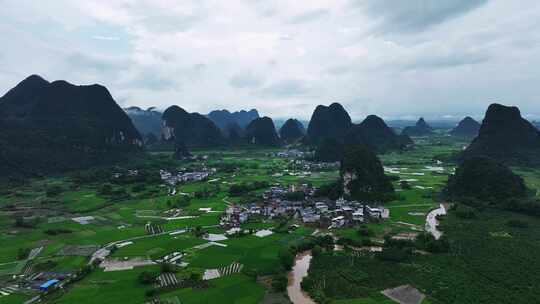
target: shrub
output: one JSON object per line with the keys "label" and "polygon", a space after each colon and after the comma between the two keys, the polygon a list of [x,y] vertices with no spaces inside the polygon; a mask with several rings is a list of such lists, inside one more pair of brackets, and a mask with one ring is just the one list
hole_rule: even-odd
{"label": "shrub", "polygon": [[103,184],[100,188],[98,192],[102,195],[108,195],[112,194],[113,190],[113,189],[111,184]]}
{"label": "shrub", "polygon": [[393,262],[399,263],[408,261],[412,255],[412,250],[409,248],[405,249],[395,248],[386,248],[381,252],[376,254],[376,257],[382,261]]}
{"label": "shrub", "polygon": [[476,218],[476,213],[474,208],[468,206],[462,205],[458,205],[455,211],[456,212],[456,216],[463,219],[472,219]]}
{"label": "shrub", "polygon": [[359,235],[365,237],[369,237],[373,235],[373,232],[365,225],[363,225],[359,227],[358,232]]}
{"label": "shrub", "polygon": [[284,269],[288,271],[291,270],[294,264],[294,260],[295,258],[293,254],[289,248],[283,248],[279,253],[279,259]]}
{"label": "shrub", "polygon": [[54,186],[49,186],[47,187],[45,192],[47,197],[52,197],[57,196],[63,192],[63,188],[57,185],[52,185]]}
{"label": "shrub", "polygon": [[147,285],[155,283],[156,280],[158,275],[156,273],[148,271],[144,271],[140,273],[138,277],[138,281],[142,284]]}
{"label": "shrub", "polygon": [[319,256],[322,252],[322,248],[319,246],[317,245],[313,247],[312,251],[312,255],[315,256]]}
{"label": "shrub", "polygon": [[172,264],[166,263],[162,263],[161,266],[161,272],[164,273],[173,273],[177,272],[176,266]]}
{"label": "shrub", "polygon": [[24,260],[24,259],[28,258],[29,255],[31,250],[28,248],[19,248],[18,251],[17,256],[17,260]]}
{"label": "shrub", "polygon": [[528,223],[520,220],[514,219],[510,220],[508,220],[506,224],[510,227],[517,228],[527,228],[529,227]]}
{"label": "shrub", "polygon": [[272,280],[272,288],[277,292],[282,292],[286,291],[288,284],[288,279],[286,275],[282,274],[277,274],[279,275],[275,275]]}
{"label": "shrub", "polygon": [[45,234],[52,235],[66,234],[74,232],[72,230],[64,228],[57,228],[55,229],[48,229],[44,231]]}
{"label": "shrub", "polygon": [[158,293],[157,289],[154,288],[147,290],[145,293],[146,296],[149,297],[153,297],[157,295]]}

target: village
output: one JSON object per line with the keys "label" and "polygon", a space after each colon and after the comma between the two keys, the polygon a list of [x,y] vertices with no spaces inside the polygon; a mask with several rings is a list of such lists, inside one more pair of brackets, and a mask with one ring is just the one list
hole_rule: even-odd
{"label": "village", "polygon": [[[91,245],[82,244],[66,245],[52,256],[55,261],[76,259],[81,268],[92,272],[91,276],[102,275],[110,278],[111,273],[159,268],[163,265],[171,265],[178,273],[160,272],[156,282],[147,287],[163,291],[179,289],[187,282],[182,273],[197,272],[200,282],[223,279],[247,269],[263,267],[265,272],[271,272],[278,261],[261,258],[267,250],[275,252],[283,246],[275,241],[288,238],[292,240],[331,236],[336,242],[346,234],[358,239],[362,238],[358,231],[382,225],[394,225],[401,218],[397,212],[390,221],[391,205],[376,201],[354,201],[344,197],[329,199],[320,189],[339,178],[339,163],[325,163],[312,161],[301,152],[287,150],[253,158],[229,154],[225,166],[222,159],[216,158],[180,163],[177,167],[158,164],[151,168],[115,168],[106,183],[115,191],[124,189],[130,194],[124,198],[125,203],[117,203],[114,216],[106,211],[72,212],[45,219],[51,227],[58,224],[57,218],[75,223],[72,230],[80,232],[105,230],[110,232],[92,237]],[[64,270],[58,265],[39,269],[48,258],[38,253],[39,262],[28,258],[28,265],[13,282],[18,283],[5,286],[6,294],[26,293],[39,299],[71,285],[88,274],[74,268]],[[95,200],[100,196],[104,197],[103,204],[115,196],[103,191],[103,185],[97,185],[94,191],[76,197]],[[382,237],[374,235],[377,244],[351,247],[355,250],[382,250]],[[253,262],[244,257],[244,246],[260,250]],[[413,180],[409,192],[429,191],[416,188]],[[391,174],[403,173],[404,169],[397,166]],[[429,180],[431,175],[420,175],[414,178]],[[146,184],[141,193],[135,191],[141,183]],[[217,263],[212,262],[222,255],[224,260]],[[253,177],[255,181],[246,181],[246,176]],[[232,191],[236,185],[241,191]],[[209,195],[197,195],[204,192]],[[67,231],[65,235],[74,234]]]}
{"label": "village", "polygon": [[[378,221],[386,219],[390,217],[390,211],[376,203],[370,203],[354,201],[349,201],[342,198],[335,200],[316,198],[315,195],[318,189],[310,186],[306,184],[298,185],[293,185],[286,187],[274,186],[267,190],[262,195],[263,203],[250,203],[242,205],[229,205],[221,218],[220,226],[224,228],[235,228],[239,227],[253,217],[263,217],[269,219],[273,219],[281,217],[292,217],[300,223],[311,227],[329,229],[335,229],[345,227],[352,227],[368,221]],[[287,196],[297,197],[302,199],[291,200],[287,199]]]}

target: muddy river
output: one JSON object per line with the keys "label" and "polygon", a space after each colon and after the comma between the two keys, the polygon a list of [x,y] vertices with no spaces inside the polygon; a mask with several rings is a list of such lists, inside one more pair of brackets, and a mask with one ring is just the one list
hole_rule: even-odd
{"label": "muddy river", "polygon": [[444,205],[440,204],[439,208],[435,209],[428,213],[426,220],[425,230],[429,233],[433,235],[436,240],[440,239],[442,235],[442,231],[438,230],[437,226],[439,225],[438,221],[436,217],[439,215],[446,215],[446,209]]}
{"label": "muddy river", "polygon": [[302,290],[300,284],[304,277],[308,276],[308,271],[312,257],[310,250],[305,252],[301,253],[296,256],[295,263],[292,270],[289,274],[289,280],[287,290],[288,295],[293,304],[315,304],[315,302],[311,299],[307,293]]}

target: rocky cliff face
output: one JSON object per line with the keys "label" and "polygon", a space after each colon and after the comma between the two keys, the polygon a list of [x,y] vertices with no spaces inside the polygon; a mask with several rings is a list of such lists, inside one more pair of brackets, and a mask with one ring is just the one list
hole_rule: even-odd
{"label": "rocky cliff face", "polygon": [[415,126],[409,126],[405,128],[402,132],[403,135],[412,136],[427,136],[433,133],[433,128],[430,126],[425,122],[424,118],[420,118],[417,122]]}
{"label": "rocky cliff face", "polygon": [[131,107],[123,109],[130,118],[136,128],[142,136],[146,139],[150,134],[154,135],[151,137],[159,137],[161,132],[161,119],[162,113],[156,110],[152,107],[145,110],[138,107]]}
{"label": "rocky cliff face", "polygon": [[88,166],[113,158],[121,157],[123,153],[140,150],[142,146],[141,136],[125,113],[116,103],[106,88],[99,85],[76,86],[65,81],[55,81],[51,83],[36,75],[32,75],[20,83],[0,98],[0,117],[2,128],[0,136],[0,150],[9,167],[24,174],[36,174]]}
{"label": "rocky cliff face", "polygon": [[172,141],[178,143],[184,144],[189,147],[210,147],[223,145],[225,141],[220,130],[213,122],[203,115],[196,113],[189,113],[177,106],[171,106],[162,114],[162,138],[166,141]]}
{"label": "rocky cliff face", "polygon": [[321,105],[317,106],[312,116],[308,126],[307,135],[307,140],[312,144],[317,144],[326,138],[333,138],[342,142],[347,132],[352,126],[351,118],[345,109],[338,103],[333,103],[329,106],[325,106]]}
{"label": "rocky cliff face", "polygon": [[475,120],[472,118],[467,116],[462,120],[459,123],[455,128],[450,131],[450,134],[454,136],[465,137],[473,137],[477,136],[480,128],[480,124]]}
{"label": "rocky cliff face", "polygon": [[520,110],[516,107],[511,107],[498,104],[491,104],[487,111],[478,135],[463,153],[462,158],[466,159],[475,156],[487,156],[506,163],[540,163],[540,132],[529,122],[521,117]]}
{"label": "rocky cliff face", "polygon": [[280,141],[275,129],[275,126],[271,118],[267,117],[263,117],[254,120],[247,126],[244,137],[244,142],[251,144],[265,146],[276,146],[280,144]]}
{"label": "rocky cliff face", "polygon": [[295,119],[288,119],[281,128],[279,132],[281,140],[285,142],[286,143],[294,143],[300,140],[305,134],[305,130],[301,122]]}
{"label": "rocky cliff face", "polygon": [[347,133],[345,140],[345,144],[359,144],[367,146],[374,151],[382,153],[391,150],[397,150],[405,148],[407,146],[412,144],[412,140],[406,135],[399,136],[390,128],[386,124],[380,117],[374,115],[370,115],[361,123],[352,127]]}

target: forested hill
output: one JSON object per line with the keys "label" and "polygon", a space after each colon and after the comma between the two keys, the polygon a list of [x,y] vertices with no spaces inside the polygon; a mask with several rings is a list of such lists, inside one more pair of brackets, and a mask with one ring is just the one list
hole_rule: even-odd
{"label": "forested hill", "polygon": [[107,89],[99,84],[79,86],[61,80],[49,82],[37,75],[32,75],[24,80],[0,98],[0,124],[2,128],[0,135],[0,157],[4,159],[0,176],[38,174],[42,174],[84,167],[121,158],[132,152],[140,150],[142,146],[141,136],[125,113],[117,104]]}

